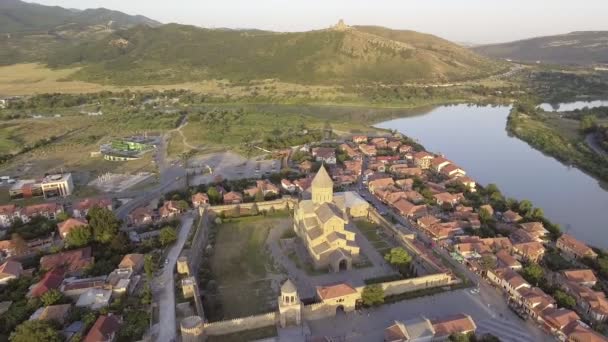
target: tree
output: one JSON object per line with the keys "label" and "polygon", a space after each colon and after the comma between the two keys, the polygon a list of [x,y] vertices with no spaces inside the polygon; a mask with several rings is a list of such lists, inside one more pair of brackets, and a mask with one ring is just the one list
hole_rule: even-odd
{"label": "tree", "polygon": [[259,209],[257,203],[254,203],[251,208],[250,213],[251,215],[255,216],[259,215]]}
{"label": "tree", "polygon": [[26,241],[17,233],[13,233],[11,236],[11,243],[13,247],[15,255],[19,256],[24,254],[28,251],[28,247]]}
{"label": "tree", "polygon": [[527,215],[532,210],[533,206],[533,204],[528,200],[523,200],[519,203],[518,207],[519,211],[522,215]]}
{"label": "tree", "polygon": [[544,217],[544,213],[543,209],[539,208],[534,208],[530,214],[531,218],[532,218],[536,220],[542,220]]}
{"label": "tree", "polygon": [[488,210],[484,208],[483,208],[479,210],[479,217],[481,222],[483,223],[487,223],[491,221],[492,221],[493,217],[492,216]]}
{"label": "tree", "polygon": [[361,298],[363,302],[363,304],[369,307],[383,304],[385,296],[384,291],[378,283],[373,285],[369,285],[365,286],[362,292]]}
{"label": "tree", "polygon": [[66,244],[71,247],[79,247],[87,245],[92,241],[92,233],[90,227],[84,226],[71,230],[65,238]]}
{"label": "tree", "polygon": [[596,128],[597,124],[597,118],[593,115],[586,115],[581,118],[579,126],[579,130],[584,133],[588,133],[592,131]]}
{"label": "tree", "polygon": [[162,246],[167,246],[171,244],[177,240],[177,233],[175,229],[171,227],[168,226],[163,228],[160,231],[159,239]]}
{"label": "tree", "polygon": [[255,195],[255,202],[263,202],[265,198],[262,190],[258,190]]}
{"label": "tree", "polygon": [[177,203],[177,208],[181,211],[187,211],[190,207],[188,203],[184,200],[179,200]]}
{"label": "tree", "polygon": [[391,248],[391,251],[384,256],[385,260],[392,265],[400,267],[405,266],[409,266],[413,258],[401,247]]}
{"label": "tree", "polygon": [[60,291],[56,289],[53,289],[46,292],[40,297],[42,302],[44,306],[50,306],[58,303],[63,299],[63,295]]}
{"label": "tree", "polygon": [[497,265],[496,260],[492,255],[483,255],[480,261],[480,266],[481,264],[482,269],[486,270],[495,269]]}
{"label": "tree", "polygon": [[108,243],[115,237],[119,230],[120,222],[112,211],[106,208],[101,208],[97,206],[91,208],[88,213],[89,225],[92,231],[94,240],[103,244]]}
{"label": "tree", "polygon": [[152,255],[148,254],[146,254],[144,258],[144,269],[146,276],[147,279],[150,280],[152,279],[155,271],[155,266],[152,257]]}
{"label": "tree", "polygon": [[575,298],[560,290],[556,290],[554,294],[554,297],[559,307],[563,307],[569,309],[574,309],[576,305],[576,301]]}
{"label": "tree", "polygon": [[534,284],[535,286],[539,286],[539,285],[544,279],[544,272],[542,268],[537,264],[531,264],[527,266],[522,270],[522,276],[529,282]]}
{"label": "tree", "polygon": [[45,321],[35,320],[26,321],[19,325],[16,329],[10,336],[9,340],[12,342],[29,342],[34,341],[57,342],[61,342],[62,340],[59,332],[55,329],[51,323]]}
{"label": "tree", "polygon": [[70,218],[69,214],[68,214],[65,212],[61,212],[56,216],[56,220],[59,222],[61,222],[65,221]]}
{"label": "tree", "polygon": [[215,187],[210,187],[207,192],[208,198],[209,196],[210,203],[215,204],[216,204],[220,203],[222,199],[220,194]]}

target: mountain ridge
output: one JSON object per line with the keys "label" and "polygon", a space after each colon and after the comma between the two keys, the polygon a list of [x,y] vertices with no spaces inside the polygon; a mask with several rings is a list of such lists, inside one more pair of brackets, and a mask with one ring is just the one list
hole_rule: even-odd
{"label": "mountain ridge", "polygon": [[472,48],[473,51],[489,57],[515,60],[525,62],[539,62],[551,64],[578,65],[583,65],[604,64],[608,63],[608,31],[574,31],[568,33],[556,35],[536,37],[503,43],[483,45]]}

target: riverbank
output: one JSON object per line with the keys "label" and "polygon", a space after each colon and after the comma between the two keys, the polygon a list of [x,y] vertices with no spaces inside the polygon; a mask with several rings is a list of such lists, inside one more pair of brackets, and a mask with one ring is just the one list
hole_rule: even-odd
{"label": "riverbank", "polygon": [[583,137],[567,137],[561,134],[555,129],[546,124],[542,116],[535,112],[523,113],[522,109],[518,106],[514,106],[508,117],[507,124],[507,129],[508,133],[524,141],[541,152],[558,160],[567,165],[576,167],[600,181],[608,182],[608,160],[591,149],[586,143]]}

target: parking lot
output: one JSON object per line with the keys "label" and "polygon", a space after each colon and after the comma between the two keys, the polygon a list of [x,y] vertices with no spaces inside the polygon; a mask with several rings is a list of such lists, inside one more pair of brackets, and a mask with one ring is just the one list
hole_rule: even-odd
{"label": "parking lot", "polygon": [[247,159],[237,154],[230,152],[223,152],[221,153],[215,153],[202,156],[198,156],[191,159],[188,166],[188,172],[195,175],[191,179],[190,184],[195,185],[211,183],[219,176],[225,179],[232,180],[246,178],[260,178],[263,176],[280,171],[280,160],[265,160],[258,158]]}

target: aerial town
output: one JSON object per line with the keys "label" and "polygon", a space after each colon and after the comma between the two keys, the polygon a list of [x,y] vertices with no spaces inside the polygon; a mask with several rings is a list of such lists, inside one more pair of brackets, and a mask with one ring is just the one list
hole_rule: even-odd
{"label": "aerial town", "polygon": [[[135,338],[191,341],[222,340],[239,334],[253,340],[272,336],[279,341],[346,340],[361,341],[439,341],[474,335],[483,340],[526,341],[603,341],[607,339],[590,328],[608,320],[608,305],[594,261],[598,253],[584,243],[556,229],[531,203],[506,199],[495,185],[479,185],[446,156],[434,154],[404,135],[388,134],[375,136],[357,135],[275,151],[283,158],[272,161],[263,173],[260,165],[240,177],[219,164],[189,178],[187,185],[178,176],[169,191],[127,199],[114,192],[101,196],[73,199],[76,191],[71,173],[49,175],[37,180],[6,178],[11,203],[0,207],[0,221],[2,228],[0,282],[3,286],[0,306],[3,325],[19,326],[24,321],[50,321],[68,341],[130,340]],[[195,170],[196,166],[172,165]],[[39,204],[26,204],[36,198]]]}
{"label": "aerial town", "polygon": [[226,1],[0,0],[0,342],[608,342],[608,38],[607,1],[352,0]]}

